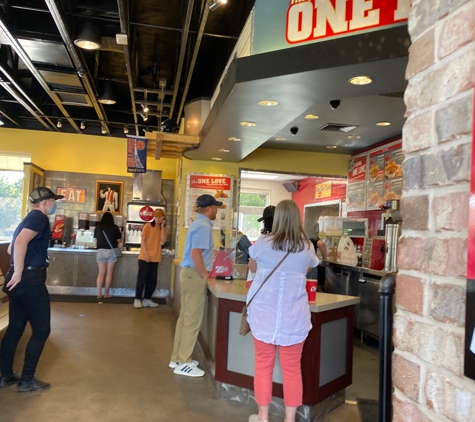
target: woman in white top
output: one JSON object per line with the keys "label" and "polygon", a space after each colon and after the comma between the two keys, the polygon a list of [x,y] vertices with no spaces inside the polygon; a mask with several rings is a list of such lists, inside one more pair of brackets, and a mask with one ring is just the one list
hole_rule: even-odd
{"label": "woman in white top", "polygon": [[259,411],[257,415],[251,415],[249,422],[268,421],[269,404],[272,399],[272,377],[277,349],[279,349],[279,357],[283,376],[284,402],[286,409],[286,422],[295,422],[296,408],[302,404],[302,392],[301,357],[304,342],[311,328],[310,313],[306,288],[306,274],[310,268],[317,266],[319,262],[312,244],[306,236],[302,227],[298,206],[291,200],[284,200],[277,205],[271,234],[261,236],[249,249],[250,258],[249,267],[256,275],[248,293],[248,302],[268,275],[289,251],[291,252],[257,294],[249,306],[248,319],[253,335],[255,350],[255,367],[254,386],[255,396]]}

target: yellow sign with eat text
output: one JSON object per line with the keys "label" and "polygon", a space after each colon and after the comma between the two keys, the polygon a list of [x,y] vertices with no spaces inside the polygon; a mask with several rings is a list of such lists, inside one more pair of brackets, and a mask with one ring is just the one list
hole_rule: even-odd
{"label": "yellow sign with eat text", "polygon": [[58,195],[62,195],[65,197],[64,198],[60,200],[64,202],[85,203],[86,189],[82,188],[59,187],[57,187],[56,190],[56,194]]}
{"label": "yellow sign with eat text", "polygon": [[332,194],[332,183],[331,181],[315,185],[315,199],[326,198],[331,196]]}

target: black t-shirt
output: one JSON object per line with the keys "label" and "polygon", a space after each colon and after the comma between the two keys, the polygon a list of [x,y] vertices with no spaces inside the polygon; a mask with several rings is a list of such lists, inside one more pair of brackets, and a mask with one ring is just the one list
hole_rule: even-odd
{"label": "black t-shirt", "polygon": [[104,230],[113,248],[117,248],[118,244],[117,240],[121,238],[121,233],[117,225],[111,225],[105,227],[102,229],[98,226],[95,227],[94,236],[97,240],[97,246],[96,244],[97,249],[111,249],[109,244],[103,233]]}
{"label": "black t-shirt", "polygon": [[49,245],[50,233],[50,229],[49,218],[41,211],[34,209],[21,221],[14,232],[11,247],[11,266],[14,267],[14,250],[16,238],[24,228],[31,230],[37,233],[37,234],[28,244],[24,262],[24,266],[34,266],[47,267],[49,263],[47,254],[47,250]]}

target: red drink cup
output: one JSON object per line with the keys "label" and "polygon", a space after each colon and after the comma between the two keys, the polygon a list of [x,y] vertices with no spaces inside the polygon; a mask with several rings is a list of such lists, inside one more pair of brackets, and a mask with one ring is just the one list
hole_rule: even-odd
{"label": "red drink cup", "polygon": [[309,279],[307,279],[306,288],[308,296],[308,301],[311,303],[315,303],[316,298],[317,286],[317,280]]}

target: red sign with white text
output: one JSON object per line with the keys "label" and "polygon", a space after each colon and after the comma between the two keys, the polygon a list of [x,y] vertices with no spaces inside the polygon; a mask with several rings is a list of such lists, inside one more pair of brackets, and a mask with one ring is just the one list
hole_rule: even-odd
{"label": "red sign with white text", "polygon": [[366,170],[367,156],[363,155],[356,158],[350,159],[349,164],[348,179],[348,183],[353,183],[365,181],[366,177]]}
{"label": "red sign with white text", "polygon": [[229,177],[204,176],[201,175],[190,175],[190,188],[195,189],[214,189],[227,190],[225,191],[231,190],[231,178]]}
{"label": "red sign with white text", "polygon": [[139,211],[139,215],[142,220],[146,222],[149,222],[153,220],[154,214],[154,209],[149,206],[143,206]]}
{"label": "red sign with white text", "polygon": [[410,0],[290,0],[286,18],[286,39],[288,44],[295,44],[318,40],[324,40],[331,37],[340,36],[377,29],[401,23],[407,21],[410,8]]}

